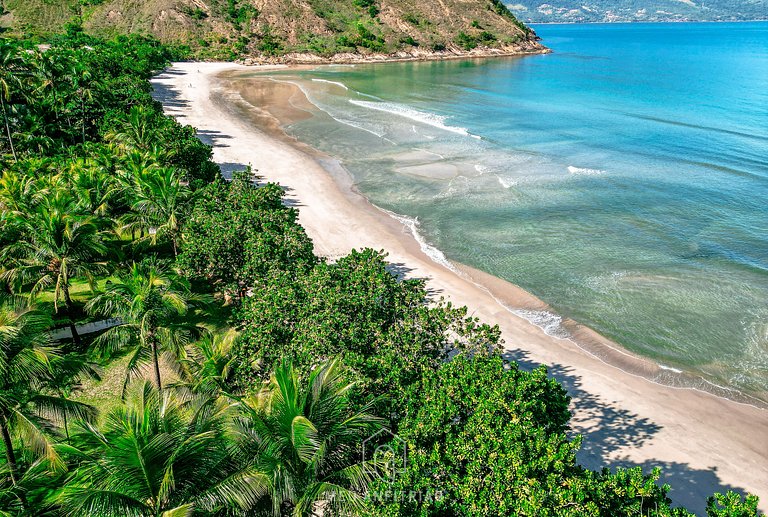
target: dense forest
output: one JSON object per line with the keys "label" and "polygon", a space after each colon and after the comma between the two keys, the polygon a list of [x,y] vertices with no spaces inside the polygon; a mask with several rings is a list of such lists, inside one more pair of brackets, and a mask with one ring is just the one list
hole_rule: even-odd
{"label": "dense forest", "polygon": [[[283,203],[284,190],[244,170],[226,182],[195,130],[167,117],[151,96],[150,77],[179,55],[156,41],[135,35],[103,40],[86,35],[79,25],[68,25],[66,33],[39,45],[26,40],[0,40],[0,167],[0,434],[0,514],[10,516],[446,516],[687,516],[685,508],[671,508],[667,486],[657,484],[660,472],[636,468],[594,472],[575,462],[581,440],[569,430],[569,396],[543,367],[529,372],[500,358],[500,330],[469,316],[468,309],[430,298],[422,279],[402,280],[390,269],[384,253],[364,248],[332,262],[316,255],[294,209]],[[730,493],[711,496],[707,512],[712,517],[757,516],[757,498]]]}
{"label": "dense forest", "polygon": [[513,13],[521,20],[528,23],[541,23],[545,22],[564,23],[607,22],[663,22],[686,21],[731,21],[764,20],[768,19],[768,0],[590,0],[586,1],[564,0],[514,0],[508,4]]}

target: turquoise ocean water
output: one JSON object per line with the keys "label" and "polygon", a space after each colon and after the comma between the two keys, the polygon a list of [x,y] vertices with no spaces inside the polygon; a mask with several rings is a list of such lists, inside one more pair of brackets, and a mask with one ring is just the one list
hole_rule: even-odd
{"label": "turquoise ocean water", "polygon": [[310,71],[273,74],[274,78],[299,84],[317,108],[314,116],[285,128],[299,139],[342,160],[362,193],[378,206],[415,220],[431,254],[467,264],[516,283],[549,303],[556,314],[532,313],[528,317],[557,334],[558,313],[582,322],[629,349],[670,368],[694,373],[711,383],[768,400],[768,23],[728,24],[546,25],[535,28],[553,54],[520,58],[326,67]]}

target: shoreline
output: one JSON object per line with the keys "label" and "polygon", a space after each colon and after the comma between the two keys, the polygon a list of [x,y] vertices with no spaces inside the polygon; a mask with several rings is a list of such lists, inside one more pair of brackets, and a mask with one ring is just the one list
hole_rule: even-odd
{"label": "shoreline", "polygon": [[[428,242],[418,228],[418,221],[407,215],[398,214],[376,205],[357,189],[352,176],[338,159],[314,148],[286,133],[283,128],[299,120],[313,116],[311,112],[320,109],[308,99],[308,94],[300,84],[270,75],[271,68],[263,69],[263,75],[257,67],[255,75],[248,74],[247,83],[239,73],[219,75],[219,79],[228,81],[226,88],[238,95],[229,101],[241,107],[240,117],[249,117],[256,127],[273,138],[277,138],[305,153],[325,168],[342,187],[343,192],[349,191],[363,200],[386,221],[394,219],[407,228],[423,254],[485,291],[509,312],[528,321],[555,339],[567,340],[596,359],[625,373],[643,378],[653,383],[676,389],[690,389],[710,394],[727,400],[761,409],[768,409],[768,393],[763,399],[758,395],[715,383],[698,373],[664,365],[651,358],[636,353],[585,325],[569,317],[561,315],[546,302],[520,286],[471,266],[447,258],[443,253]],[[298,90],[287,100],[254,95],[252,90],[262,93],[266,90],[278,90],[290,85]],[[295,112],[288,114],[284,108],[288,104],[305,114],[299,117]],[[284,66],[292,70],[311,70],[315,68],[304,65]]]}
{"label": "shoreline", "polygon": [[525,24],[529,25],[594,25],[647,24],[706,24],[750,23],[763,22],[768,21],[768,17],[763,19],[745,20],[715,20],[703,21],[689,20],[649,21],[636,20],[614,21],[599,21],[549,22],[542,22],[524,21]]}
{"label": "shoreline", "polygon": [[[428,257],[406,224],[391,217],[355,191],[352,180],[338,161],[323,155],[283,133],[277,120],[269,121],[270,111],[284,109],[286,104],[308,102],[295,84],[293,93],[284,87],[280,95],[266,91],[268,109],[254,108],[258,113],[247,116],[248,106],[238,105],[239,94],[226,87],[226,72],[270,70],[222,63],[181,63],[153,81],[167,111],[201,130],[201,137],[214,146],[214,156],[227,172],[251,163],[265,179],[288,187],[288,199],[300,209],[300,221],[315,243],[316,253],[334,258],[348,253],[352,248],[367,247],[389,251],[388,260],[407,270],[409,275],[428,278],[428,286],[437,297],[444,296],[457,304],[469,306],[470,313],[488,323],[499,324],[506,342],[507,356],[527,366],[545,363],[574,398],[572,428],[585,437],[579,459],[586,467],[642,465],[645,469],[657,465],[663,468],[662,480],[672,482],[671,498],[676,502],[702,513],[708,494],[729,489],[746,490],[763,497],[761,508],[768,508],[768,475],[761,466],[768,464],[768,411],[731,401],[691,388],[666,386],[607,361],[572,340],[549,335],[508,306],[546,310],[546,304],[516,286],[466,266],[445,267]],[[630,359],[641,372],[660,374],[664,367],[611,346],[609,341],[575,322],[563,321],[584,337]],[[253,115],[259,119],[261,130],[254,128]]]}
{"label": "shoreline", "polygon": [[440,61],[466,59],[483,59],[503,57],[523,57],[531,55],[539,55],[552,53],[552,50],[534,41],[530,49],[523,49],[517,48],[509,50],[494,48],[478,48],[468,51],[456,51],[452,50],[438,51],[416,51],[410,52],[402,51],[391,54],[377,54],[340,53],[325,57],[314,54],[296,53],[291,53],[280,56],[270,57],[247,58],[236,63],[245,66],[256,66],[289,65],[293,66],[320,65],[367,64],[401,62]]}

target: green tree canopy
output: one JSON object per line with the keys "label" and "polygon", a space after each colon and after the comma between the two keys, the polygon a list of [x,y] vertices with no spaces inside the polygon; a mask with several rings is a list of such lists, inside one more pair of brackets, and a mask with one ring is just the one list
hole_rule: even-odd
{"label": "green tree canopy", "polygon": [[[373,494],[386,510],[375,514],[398,516],[487,516],[510,515],[537,517],[544,516],[684,516],[687,512],[670,510],[667,487],[657,486],[658,472],[645,476],[640,469],[620,470],[616,474],[591,472],[576,464],[575,456],[580,440],[568,438],[569,398],[561,385],[548,377],[543,367],[530,372],[522,371],[513,364],[505,364],[500,357],[461,354],[435,371],[429,372],[407,392],[405,414],[398,428],[398,435],[408,448],[406,469],[391,486],[381,485]],[[386,490],[395,495],[387,499]]]}
{"label": "green tree canopy", "polygon": [[198,329],[186,323],[183,318],[192,307],[195,297],[190,293],[189,284],[184,278],[180,277],[165,264],[156,260],[147,259],[132,265],[129,272],[106,286],[104,292],[98,294],[87,303],[86,310],[91,313],[117,318],[121,322],[102,333],[96,341],[97,348],[107,357],[126,352],[130,353],[124,387],[141,373],[141,366],[152,364],[155,385],[162,390],[160,360],[163,355],[171,367],[187,354],[185,348]]}
{"label": "green tree canopy", "polygon": [[466,308],[456,308],[448,303],[430,304],[423,280],[401,280],[389,270],[383,253],[368,249],[354,252],[334,263],[321,262],[304,275],[295,276],[288,273],[277,273],[267,277],[263,283],[255,286],[238,315],[243,327],[242,335],[233,352],[238,360],[234,378],[243,387],[263,377],[282,358],[292,358],[297,368],[306,372],[318,361],[340,355],[359,378],[364,400],[384,396],[388,398],[377,403],[385,415],[401,400],[402,390],[442,364],[453,350],[469,349],[484,352],[496,349],[500,342],[500,329],[482,324],[467,315]]}
{"label": "green tree canopy", "polygon": [[301,275],[317,262],[311,241],[297,221],[297,210],[282,205],[284,191],[274,183],[256,187],[252,184],[250,172],[235,175],[231,183],[219,180],[201,190],[183,231],[182,250],[178,262],[183,271],[192,276],[215,284],[217,288],[242,297],[248,288],[263,283],[268,276],[278,271],[297,277]]}

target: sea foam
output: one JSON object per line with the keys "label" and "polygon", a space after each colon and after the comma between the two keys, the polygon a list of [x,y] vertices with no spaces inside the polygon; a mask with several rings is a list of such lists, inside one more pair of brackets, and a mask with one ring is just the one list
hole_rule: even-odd
{"label": "sea foam", "polygon": [[514,314],[526,320],[543,330],[547,335],[562,339],[568,339],[571,337],[569,333],[562,325],[563,320],[561,316],[555,313],[548,311],[542,310],[508,309]]}
{"label": "sea foam", "polygon": [[395,103],[385,102],[371,102],[351,99],[349,102],[354,105],[391,114],[409,119],[419,123],[431,126],[443,130],[466,136],[476,137],[465,128],[453,126],[446,124],[447,117],[417,110],[408,106]]}
{"label": "sea foam", "polygon": [[583,168],[572,166],[568,166],[567,169],[569,173],[576,175],[600,175],[605,173],[605,170],[587,168]]}
{"label": "sea foam", "polygon": [[324,79],[312,78],[312,81],[315,82],[325,83],[337,86],[342,88],[345,90],[350,90],[347,86],[340,82],[327,80]]}
{"label": "sea foam", "polygon": [[499,183],[503,188],[508,189],[512,187],[513,186],[517,185],[518,182],[514,180],[509,180],[497,175],[497,179]]}
{"label": "sea foam", "polygon": [[401,215],[385,209],[381,208],[380,209],[404,225],[410,232],[418,243],[422,251],[433,261],[455,272],[455,267],[451,263],[439,249],[428,243],[419,230],[419,225],[418,218],[413,218]]}

